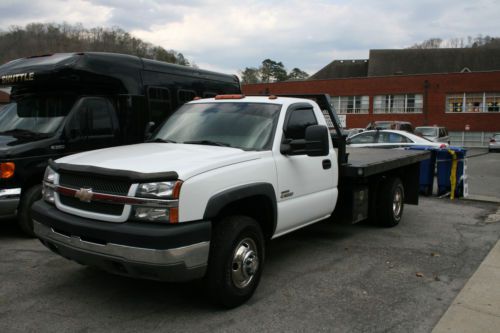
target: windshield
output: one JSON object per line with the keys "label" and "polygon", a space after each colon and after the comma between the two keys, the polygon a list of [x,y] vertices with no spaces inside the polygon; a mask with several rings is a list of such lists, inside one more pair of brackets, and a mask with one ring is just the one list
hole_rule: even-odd
{"label": "windshield", "polygon": [[170,142],[200,144],[218,145],[250,150],[266,150],[271,148],[273,132],[277,122],[281,105],[262,103],[202,103],[198,104],[186,104],[173,114],[165,124],[161,127],[152,140]]}
{"label": "windshield", "polygon": [[0,134],[21,132],[39,134],[53,134],[58,128],[71,109],[76,98],[67,96],[62,97],[58,96],[27,96],[7,105],[0,111]]}
{"label": "windshield", "polygon": [[433,137],[437,136],[437,130],[439,129],[430,127],[428,128],[417,128],[416,131],[417,132],[424,136],[428,136]]}

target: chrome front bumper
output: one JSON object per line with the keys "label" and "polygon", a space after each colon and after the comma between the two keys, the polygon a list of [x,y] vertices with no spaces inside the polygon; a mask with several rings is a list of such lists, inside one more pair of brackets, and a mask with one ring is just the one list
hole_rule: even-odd
{"label": "chrome front bumper", "polygon": [[21,188],[11,188],[9,189],[0,189],[0,217],[9,217],[15,215],[18,208],[19,203],[21,195]]}
{"label": "chrome front bumper", "polygon": [[35,234],[41,239],[42,243],[54,252],[62,256],[86,265],[96,266],[112,273],[134,277],[168,281],[178,281],[189,280],[203,277],[207,266],[210,242],[203,242],[181,247],[162,250],[134,247],[110,243],[104,244],[96,243],[74,236],[70,236],[59,233],[53,229],[33,220]]}

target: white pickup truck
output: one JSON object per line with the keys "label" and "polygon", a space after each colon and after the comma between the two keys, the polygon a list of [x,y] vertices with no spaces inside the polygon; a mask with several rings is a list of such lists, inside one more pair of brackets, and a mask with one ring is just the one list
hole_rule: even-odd
{"label": "white pickup truck", "polygon": [[[45,246],[61,256],[117,274],[156,280],[177,281],[205,278],[208,293],[217,303],[227,307],[237,306],[251,297],[259,282],[264,264],[267,241],[331,216],[335,209],[335,216],[356,222],[369,218],[382,225],[391,226],[398,224],[402,216],[404,203],[418,204],[418,162],[426,157],[426,153],[419,151],[360,150],[351,152],[348,161],[343,138],[327,97],[316,99],[323,102],[322,111],[317,102],[307,98],[270,97],[246,97],[242,95],[223,95],[208,99],[195,100],[184,105],[160,127],[148,143],[104,149],[72,155],[50,162],[46,170],[43,185],[43,199],[35,203],[32,213],[35,232]],[[324,112],[328,112],[337,134],[332,141]],[[338,158],[334,144],[342,157]]]}

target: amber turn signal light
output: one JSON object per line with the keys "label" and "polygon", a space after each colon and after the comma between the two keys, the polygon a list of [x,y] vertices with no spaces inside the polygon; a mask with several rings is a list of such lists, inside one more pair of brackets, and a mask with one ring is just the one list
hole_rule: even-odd
{"label": "amber turn signal light", "polygon": [[0,163],[0,178],[5,179],[12,178],[14,175],[15,167],[15,163],[13,162],[3,162],[5,163]]}

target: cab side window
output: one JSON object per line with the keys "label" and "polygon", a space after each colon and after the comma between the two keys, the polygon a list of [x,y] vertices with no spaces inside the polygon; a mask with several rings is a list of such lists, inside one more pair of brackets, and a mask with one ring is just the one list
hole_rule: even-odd
{"label": "cab side window", "polygon": [[66,128],[70,138],[74,139],[79,137],[98,136],[106,135],[107,136],[113,136],[116,129],[117,119],[114,113],[114,109],[110,101],[104,98],[96,97],[84,97],[78,103],[77,108],[73,110],[68,120]]}
{"label": "cab side window", "polygon": [[107,135],[113,135],[113,124],[112,111],[110,107],[109,102],[103,99],[92,99],[87,101],[87,109],[89,133],[90,136]]}
{"label": "cab side window", "polygon": [[298,139],[305,139],[305,131],[308,126],[317,124],[316,118],[312,109],[298,109],[291,111],[285,129],[285,139],[295,140]]}

